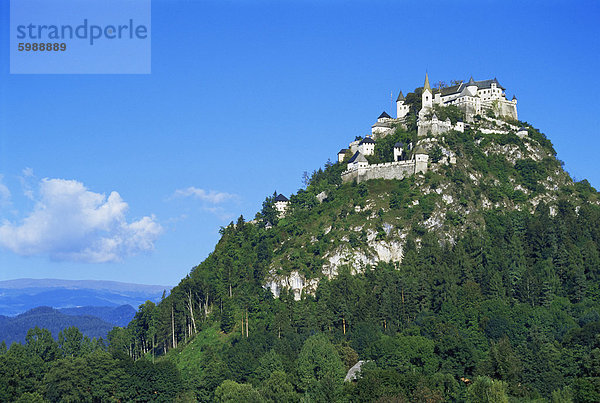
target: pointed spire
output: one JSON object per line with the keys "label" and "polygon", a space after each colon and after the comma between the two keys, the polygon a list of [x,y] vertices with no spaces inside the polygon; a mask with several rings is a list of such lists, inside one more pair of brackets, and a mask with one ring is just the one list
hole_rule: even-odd
{"label": "pointed spire", "polygon": [[401,90],[398,96],[397,101],[397,102],[402,101],[406,100],[405,99],[404,95],[403,94]]}
{"label": "pointed spire", "polygon": [[429,82],[428,74],[426,71],[426,76],[424,86],[424,91],[427,90],[429,90],[431,93],[431,88]]}
{"label": "pointed spire", "polygon": [[468,83],[469,87],[471,85],[475,85],[475,82],[472,76],[471,76],[469,81]]}

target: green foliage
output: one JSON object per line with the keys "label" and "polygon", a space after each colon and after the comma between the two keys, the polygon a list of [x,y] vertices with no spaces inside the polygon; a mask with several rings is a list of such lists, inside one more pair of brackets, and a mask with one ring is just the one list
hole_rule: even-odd
{"label": "green foliage", "polygon": [[431,340],[422,336],[399,336],[394,337],[386,336],[382,336],[377,345],[376,350],[376,358],[378,366],[384,369],[393,369],[401,373],[413,372],[423,372],[427,374],[432,374],[436,372],[439,364],[438,358],[434,353],[434,342]]}
{"label": "green foliage", "polygon": [[448,117],[454,126],[458,121],[465,121],[465,115],[463,111],[455,105],[442,106],[435,104],[434,107],[434,111],[439,120],[445,121]]}
{"label": "green foliage", "polygon": [[442,158],[444,156],[442,150],[439,146],[435,146],[431,152],[429,156],[430,158],[432,163],[438,163]]}
{"label": "green foliage", "polygon": [[306,392],[316,400],[323,401],[333,401],[341,392],[342,381],[345,374],[344,366],[335,348],[325,335],[320,334],[310,337],[306,340],[298,357],[297,368],[298,366],[298,383],[300,390]]}
{"label": "green foliage", "polygon": [[468,389],[469,401],[480,403],[508,403],[507,386],[505,382],[497,380],[493,380],[487,377],[478,377]]}
{"label": "green foliage", "polygon": [[47,362],[54,360],[60,356],[60,351],[57,344],[52,337],[51,333],[46,329],[41,329],[36,326],[28,331],[26,337],[26,348],[29,354],[36,356]]}
{"label": "green foliage", "polygon": [[15,403],[42,403],[47,402],[40,393],[36,392],[26,392],[21,395],[16,401],[15,399]]}
{"label": "green foliage", "polygon": [[405,145],[404,153],[408,152],[407,146],[411,143],[415,144],[417,139],[414,133],[407,132],[398,126],[392,134],[378,139],[375,145],[374,154],[366,157],[372,164],[390,162],[394,161],[394,145],[399,142]]}
{"label": "green foliage", "polygon": [[236,403],[240,402],[257,403],[264,401],[260,394],[249,384],[239,384],[236,382],[230,380],[226,380],[215,390],[215,398],[217,402],[224,403]]}
{"label": "green foliage", "polygon": [[254,372],[254,376],[257,383],[263,382],[270,378],[271,374],[277,371],[283,371],[284,369],[283,363],[279,355],[272,349],[266,353],[260,358],[258,366]]}
{"label": "green foliage", "polygon": [[234,327],[235,323],[234,312],[233,313],[234,306],[230,299],[224,299],[223,304],[221,315],[221,323],[220,327],[223,332],[228,333],[232,331]]}
{"label": "green foliage", "polygon": [[[431,140],[431,161],[441,158],[442,148],[457,154],[457,165],[440,164],[426,174],[393,181],[381,180],[341,184],[340,176],[346,163],[327,164],[306,177],[305,188],[290,196],[290,208],[284,218],[277,219],[272,197],[267,198],[254,223],[246,222],[243,217],[221,229],[221,237],[214,251],[156,305],[150,302],[141,305],[133,321],[126,328],[114,328],[108,335],[109,344],[83,337],[75,327],[63,330],[55,342],[48,331],[32,328],[25,345],[0,346],[0,401],[36,400],[65,401],[470,401],[599,401],[600,391],[600,214],[597,191],[586,181],[573,183],[554,158],[528,158],[529,146],[553,153],[551,142],[532,127],[524,140],[510,134],[482,134],[475,124],[463,133],[453,131]],[[402,245],[402,262],[361,264],[361,258],[338,265],[335,277],[323,275],[330,256],[374,255],[373,239]],[[415,114],[407,115],[408,133],[399,128],[378,143],[373,161],[390,161],[393,143],[415,141]],[[294,271],[305,277],[307,286],[300,296],[283,286],[277,299],[263,286],[274,277],[283,284]],[[364,361],[359,378],[348,384],[342,381],[347,370],[360,359]],[[439,118],[459,119],[456,109],[439,110]],[[412,109],[421,102],[417,93],[407,95]],[[545,189],[543,184],[550,175],[559,190]],[[533,200],[552,200],[552,209],[541,201],[532,212]],[[321,203],[315,197],[322,191],[328,195]],[[522,156],[514,163],[515,149]]]}
{"label": "green foliage", "polygon": [[287,403],[296,402],[299,400],[298,395],[295,391],[293,385],[289,382],[287,374],[279,369],[270,374],[269,378],[264,382],[260,391],[265,400],[269,402],[278,402]]}
{"label": "green foliage", "polygon": [[515,168],[519,175],[521,182],[524,186],[530,190],[535,191],[540,191],[540,180],[544,178],[546,171],[543,165],[539,163],[532,160],[520,160],[515,163]]}
{"label": "green foliage", "polygon": [[58,343],[60,348],[65,356],[69,356],[74,357],[79,356],[81,352],[83,343],[83,336],[79,329],[75,327],[70,327],[60,332],[58,336]]}
{"label": "green foliage", "polygon": [[46,398],[51,401],[77,402],[90,401],[104,401],[115,400],[123,396],[124,390],[123,385],[119,383],[125,378],[125,371],[117,365],[116,361],[108,354],[103,352],[98,352],[86,357],[68,357],[54,361],[44,379],[44,387],[46,391]]}

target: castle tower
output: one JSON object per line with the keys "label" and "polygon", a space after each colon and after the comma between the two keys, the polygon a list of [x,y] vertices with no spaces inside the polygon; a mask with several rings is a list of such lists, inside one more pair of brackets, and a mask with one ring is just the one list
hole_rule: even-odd
{"label": "castle tower", "polygon": [[281,218],[284,216],[289,205],[289,199],[282,194],[280,194],[275,198],[274,202],[275,200],[274,206],[278,213],[278,217]]}
{"label": "castle tower", "polygon": [[467,84],[467,90],[473,95],[471,96],[475,96],[477,93],[478,88],[472,76],[471,76],[469,81]]}
{"label": "castle tower", "polygon": [[347,153],[351,152],[350,151],[349,149],[344,148],[339,151],[337,155],[338,157],[338,162],[341,163],[345,158]]}
{"label": "castle tower", "polygon": [[393,149],[394,157],[394,161],[402,161],[403,159],[404,148],[405,148],[404,144],[400,142],[397,142],[394,146],[394,151]]}
{"label": "castle tower", "polygon": [[404,104],[405,98],[401,90],[396,101],[397,111],[397,118],[399,119],[403,118],[408,114],[409,110],[409,106]]}
{"label": "castle tower", "polygon": [[358,149],[361,154],[366,155],[372,155],[374,154],[375,142],[371,137],[365,137],[364,139],[360,141]]}
{"label": "castle tower", "polygon": [[423,173],[427,172],[428,166],[428,155],[426,150],[421,146],[417,146],[414,151],[415,169],[415,174],[419,173]]}
{"label": "castle tower", "polygon": [[426,73],[425,81],[422,94],[422,109],[420,110],[424,110],[428,108],[431,108],[433,104],[433,100],[432,91],[429,82],[429,80],[427,72]]}

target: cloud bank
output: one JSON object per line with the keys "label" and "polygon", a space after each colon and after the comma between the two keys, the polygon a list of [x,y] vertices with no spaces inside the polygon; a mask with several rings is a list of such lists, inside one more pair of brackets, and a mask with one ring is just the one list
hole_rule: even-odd
{"label": "cloud bank", "polygon": [[45,255],[55,260],[68,260],[86,262],[106,262],[119,261],[128,256],[153,249],[155,241],[162,231],[162,227],[158,224],[153,216],[147,216],[132,222],[127,222],[125,215],[129,205],[114,191],[108,196],[90,191],[81,183],[74,180],[52,179],[43,179],[40,183],[38,196],[33,209],[19,224],[4,222],[0,227],[0,245],[22,256]]}
{"label": "cloud bank", "polygon": [[234,194],[224,192],[220,192],[212,190],[207,191],[203,189],[197,188],[192,186],[185,189],[179,189],[175,191],[175,196],[192,197],[196,198],[209,203],[216,204],[220,204],[228,200],[237,198],[238,197]]}

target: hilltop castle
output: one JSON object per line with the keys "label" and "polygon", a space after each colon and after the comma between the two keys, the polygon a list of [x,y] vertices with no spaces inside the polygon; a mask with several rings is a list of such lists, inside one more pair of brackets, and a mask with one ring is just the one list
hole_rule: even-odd
{"label": "hilltop castle", "polygon": [[[426,72],[425,82],[423,87],[416,90],[421,92],[422,102],[422,107],[419,117],[434,105],[440,105],[444,106],[455,105],[464,111],[468,122],[476,115],[481,113],[485,110],[491,110],[498,116],[508,117],[517,120],[517,100],[515,96],[510,101],[506,99],[505,88],[501,86],[496,78],[487,80],[476,81],[471,77],[467,83],[461,82],[452,86],[432,89],[429,82],[428,74]],[[403,118],[407,115],[409,110],[408,106],[404,104],[405,100],[401,90],[396,102],[398,119]]]}
{"label": "hilltop castle", "polygon": [[[515,96],[510,101],[506,99],[505,88],[501,86],[496,78],[488,80],[476,81],[471,77],[467,83],[461,82],[449,87],[431,88],[428,75],[426,72],[424,86],[416,89],[415,93],[421,93],[421,108],[418,113],[417,124],[418,138],[430,135],[437,136],[452,130],[464,132],[466,123],[460,120],[452,124],[451,119],[440,120],[436,115],[434,105],[445,106],[454,105],[464,112],[466,122],[473,122],[474,118],[484,112],[491,112],[492,116],[517,120],[517,101]],[[412,174],[425,173],[428,168],[428,153],[420,144],[412,150],[410,159],[406,157],[411,145],[396,143],[393,151],[394,161],[381,164],[369,164],[367,157],[374,154],[376,140],[393,133],[396,126],[406,126],[406,118],[410,111],[410,105],[406,104],[406,99],[400,90],[396,103],[397,119],[393,118],[384,111],[371,128],[371,135],[351,142],[349,148],[338,151],[338,162],[344,161],[347,156],[351,154],[347,168],[342,174],[342,181],[361,181],[378,178],[385,179],[401,179]],[[521,137],[526,135],[526,129],[522,128],[516,133]],[[448,156],[447,163],[456,163],[455,156]]]}

